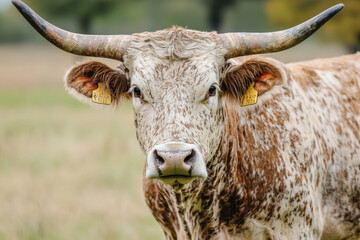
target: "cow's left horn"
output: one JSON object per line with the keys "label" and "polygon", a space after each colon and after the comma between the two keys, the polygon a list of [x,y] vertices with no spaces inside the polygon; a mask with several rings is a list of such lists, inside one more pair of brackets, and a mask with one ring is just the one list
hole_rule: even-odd
{"label": "cow's left horn", "polygon": [[226,50],[225,58],[229,58],[246,55],[254,54],[275,52],[284,50],[292,47],[300,43],[311,35],[343,8],[344,4],[337,4],[309,20],[292,28],[286,30],[266,33],[229,33],[219,34],[219,38]]}
{"label": "cow's left horn", "polygon": [[131,35],[86,35],[69,32],[61,29],[47,22],[38,15],[29,7],[20,0],[12,0],[12,2],[19,11],[32,26],[45,38],[50,42],[61,49],[68,52],[79,55],[101,57],[116,59],[121,60],[127,46],[131,40]]}

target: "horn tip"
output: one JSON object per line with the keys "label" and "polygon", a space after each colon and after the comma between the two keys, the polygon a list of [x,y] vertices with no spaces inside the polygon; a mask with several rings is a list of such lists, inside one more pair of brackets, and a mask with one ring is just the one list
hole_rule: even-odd
{"label": "horn tip", "polygon": [[15,6],[20,4],[23,3],[19,0],[11,0],[11,1]]}
{"label": "horn tip", "polygon": [[343,3],[340,3],[336,5],[340,7],[343,8],[344,6],[344,4]]}
{"label": "horn tip", "polygon": [[344,8],[344,4],[343,3],[339,3],[339,4],[334,5],[332,8],[337,12]]}
{"label": "horn tip", "polygon": [[20,10],[21,9],[24,7],[24,4],[26,7],[25,3],[24,3],[20,0],[11,0],[12,4],[18,9]]}

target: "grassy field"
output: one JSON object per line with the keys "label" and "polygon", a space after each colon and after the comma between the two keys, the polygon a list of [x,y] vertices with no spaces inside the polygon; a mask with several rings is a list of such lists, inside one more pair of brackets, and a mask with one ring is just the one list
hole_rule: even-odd
{"label": "grassy field", "polygon": [[[66,93],[63,88],[61,79],[65,70],[76,60],[73,56],[63,54],[57,50],[23,47],[17,48],[0,48],[0,70],[1,74],[0,91],[0,240],[65,240],[74,239],[78,240],[121,239],[162,239],[162,232],[145,204],[142,192],[142,171],[145,158],[137,143],[132,120],[132,111],[129,103],[122,104],[118,111],[105,111],[97,110],[79,102]],[[15,56],[10,54],[11,50],[15,51]]]}
{"label": "grassy field", "polygon": [[[145,157],[141,151],[136,140],[131,107],[129,103],[121,104],[118,111],[106,112],[92,108],[75,100],[64,91],[62,80],[65,70],[79,60],[85,60],[62,52],[47,44],[46,46],[0,46],[0,240],[65,240],[162,239],[162,233],[145,204],[142,192],[142,173]],[[279,60],[288,61],[313,58],[308,53],[318,56],[315,52],[299,48],[295,52],[291,50],[287,54],[277,55]],[[322,49],[319,50],[328,55],[341,55],[342,48]],[[116,62],[108,60],[100,60],[115,67]]]}

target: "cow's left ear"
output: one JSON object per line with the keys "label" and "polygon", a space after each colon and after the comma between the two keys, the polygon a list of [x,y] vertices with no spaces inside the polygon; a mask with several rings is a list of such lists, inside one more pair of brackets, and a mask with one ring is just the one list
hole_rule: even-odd
{"label": "cow's left ear", "polygon": [[129,87],[128,75],[125,67],[122,62],[115,70],[102,63],[94,61],[78,65],[69,70],[65,76],[65,85],[68,91],[77,98],[85,102],[92,103],[92,99],[93,91],[99,88],[101,83],[101,90],[111,95],[111,103],[114,104],[118,103],[121,98],[125,97],[129,97],[128,91]]}
{"label": "cow's left ear", "polygon": [[271,90],[274,86],[279,85],[287,81],[288,77],[287,70],[283,63],[279,62],[274,59],[256,56],[247,56],[245,57],[240,57],[227,60],[221,81],[221,87],[224,93],[229,96],[238,100],[241,100],[242,96],[247,92],[250,86],[254,83],[254,87],[258,92],[258,97]]}

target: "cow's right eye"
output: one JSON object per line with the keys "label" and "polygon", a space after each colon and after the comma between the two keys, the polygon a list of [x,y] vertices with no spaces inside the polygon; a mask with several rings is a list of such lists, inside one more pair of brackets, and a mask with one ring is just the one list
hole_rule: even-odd
{"label": "cow's right eye", "polygon": [[216,85],[215,87],[214,85],[210,87],[208,92],[209,96],[215,96],[216,94],[216,89],[217,91]]}
{"label": "cow's right eye", "polygon": [[142,96],[141,90],[137,87],[136,86],[133,90],[133,96],[136,98],[141,98]]}

